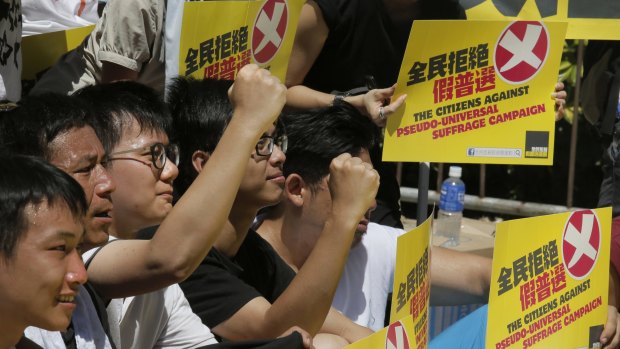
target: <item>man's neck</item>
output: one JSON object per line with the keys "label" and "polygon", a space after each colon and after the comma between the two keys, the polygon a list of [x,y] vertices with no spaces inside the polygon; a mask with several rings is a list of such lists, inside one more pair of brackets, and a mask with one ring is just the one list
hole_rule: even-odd
{"label": "man's neck", "polygon": [[257,231],[264,239],[268,241],[281,258],[290,266],[297,271],[302,267],[311,252],[311,248],[307,247],[303,237],[309,234],[308,229],[312,229],[312,225],[306,224],[305,225],[298,212],[287,212],[279,204],[274,210],[269,213],[262,222]]}
{"label": "man's neck", "polygon": [[0,321],[0,325],[2,325],[3,333],[0,337],[0,348],[12,348],[19,340],[25,328],[24,326],[20,326],[15,324],[13,319],[3,319],[7,321]]}
{"label": "man's neck", "polygon": [[109,235],[119,239],[135,239],[139,230],[139,229],[130,228],[130,224],[122,224],[116,220],[113,219],[113,221],[108,230]]}

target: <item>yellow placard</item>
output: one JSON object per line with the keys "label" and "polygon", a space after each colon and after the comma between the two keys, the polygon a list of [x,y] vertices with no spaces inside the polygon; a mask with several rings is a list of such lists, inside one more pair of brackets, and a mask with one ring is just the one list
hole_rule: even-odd
{"label": "yellow placard", "polygon": [[50,67],[64,54],[80,45],[87,35],[94,29],[94,25],[41,34],[28,36],[22,38],[22,57],[23,61],[22,76],[22,80],[35,80],[38,75],[46,70]]}
{"label": "yellow placard", "polygon": [[510,0],[460,0],[461,5],[466,9],[467,18],[474,20],[518,20],[568,21],[568,28],[566,38],[573,39],[620,40],[620,3],[616,1],[604,0],[547,0],[543,1],[531,0],[516,1]]}
{"label": "yellow placard", "polygon": [[200,79],[209,78],[233,80],[240,69],[246,64],[254,63],[267,70],[284,81],[301,8],[303,4],[303,0],[271,0],[237,1],[185,2],[179,54],[179,75],[192,76]]}
{"label": "yellow placard", "polygon": [[412,336],[415,331],[413,317],[410,315],[396,322],[394,322],[387,327],[365,338],[345,347],[347,349],[374,349],[378,348],[393,349],[423,349],[427,347],[425,343],[422,345],[416,345],[415,338]]}
{"label": "yellow placard", "polygon": [[549,165],[553,163],[554,126],[554,102],[551,97],[557,77],[567,23],[484,21],[414,21],[399,76],[396,94],[407,93],[406,105],[388,119],[382,160],[391,161]]}
{"label": "yellow placard", "polygon": [[394,275],[393,293],[390,318],[391,323],[410,317],[413,322],[413,330],[410,335],[411,348],[426,348],[428,341],[428,313],[430,290],[430,245],[433,220],[431,215],[426,221],[409,232],[400,236],[397,241],[397,251]]}
{"label": "yellow placard", "polygon": [[601,348],[599,338],[607,317],[610,250],[611,208],[587,210],[509,221],[497,224],[488,314],[486,345],[487,349],[524,348]]}

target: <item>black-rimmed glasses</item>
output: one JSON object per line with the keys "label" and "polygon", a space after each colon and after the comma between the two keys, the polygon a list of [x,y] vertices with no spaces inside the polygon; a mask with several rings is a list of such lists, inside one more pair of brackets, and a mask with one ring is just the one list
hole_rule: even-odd
{"label": "black-rimmed glasses", "polygon": [[261,137],[257,143],[255,149],[257,155],[264,156],[268,156],[272,154],[273,150],[274,144],[278,146],[285,154],[288,146],[288,139],[286,135],[283,135],[278,137],[266,136]]}
{"label": "black-rimmed glasses", "polygon": [[131,153],[134,152],[144,152],[148,150],[151,157],[151,162],[154,167],[159,170],[163,169],[166,163],[166,159],[170,159],[177,166],[179,162],[179,147],[175,144],[170,144],[166,146],[162,143],[155,143],[155,144],[148,146],[125,150],[112,153],[107,156],[106,161],[121,160],[133,160],[143,162],[138,159],[125,157],[117,157],[118,155]]}

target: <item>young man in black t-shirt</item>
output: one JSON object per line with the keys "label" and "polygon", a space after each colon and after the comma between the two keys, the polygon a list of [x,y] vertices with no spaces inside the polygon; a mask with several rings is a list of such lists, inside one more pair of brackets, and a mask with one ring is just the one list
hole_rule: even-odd
{"label": "young man in black t-shirt", "polygon": [[[357,224],[372,202],[379,182],[377,172],[359,158],[343,155],[333,161],[330,168],[331,177],[330,182],[334,208],[325,225],[326,248],[315,250],[297,276],[251,227],[258,210],[279,202],[285,181],[282,171],[287,143],[286,135],[274,126],[259,139],[253,152],[249,155],[247,168],[227,222],[212,250],[194,273],[181,285],[194,312],[220,337],[237,340],[273,337],[293,325],[299,326],[315,336],[315,346],[321,348],[323,340],[341,347],[369,335],[371,331],[355,324],[329,308]],[[230,105],[226,93],[230,83],[212,80],[198,81],[177,79],[169,89],[169,103],[174,122],[175,138],[179,140],[181,155],[179,179],[175,182],[175,189],[181,196],[209,160],[230,117]]]}

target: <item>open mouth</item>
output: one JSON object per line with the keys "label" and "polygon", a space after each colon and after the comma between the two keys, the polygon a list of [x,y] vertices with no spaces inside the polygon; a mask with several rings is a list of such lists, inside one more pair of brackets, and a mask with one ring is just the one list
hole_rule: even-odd
{"label": "open mouth", "polygon": [[72,295],[61,295],[56,298],[58,302],[63,303],[75,303],[75,299],[76,297]]}
{"label": "open mouth", "polygon": [[111,211],[104,211],[97,213],[93,216],[96,218],[111,218],[111,214],[110,216]]}

